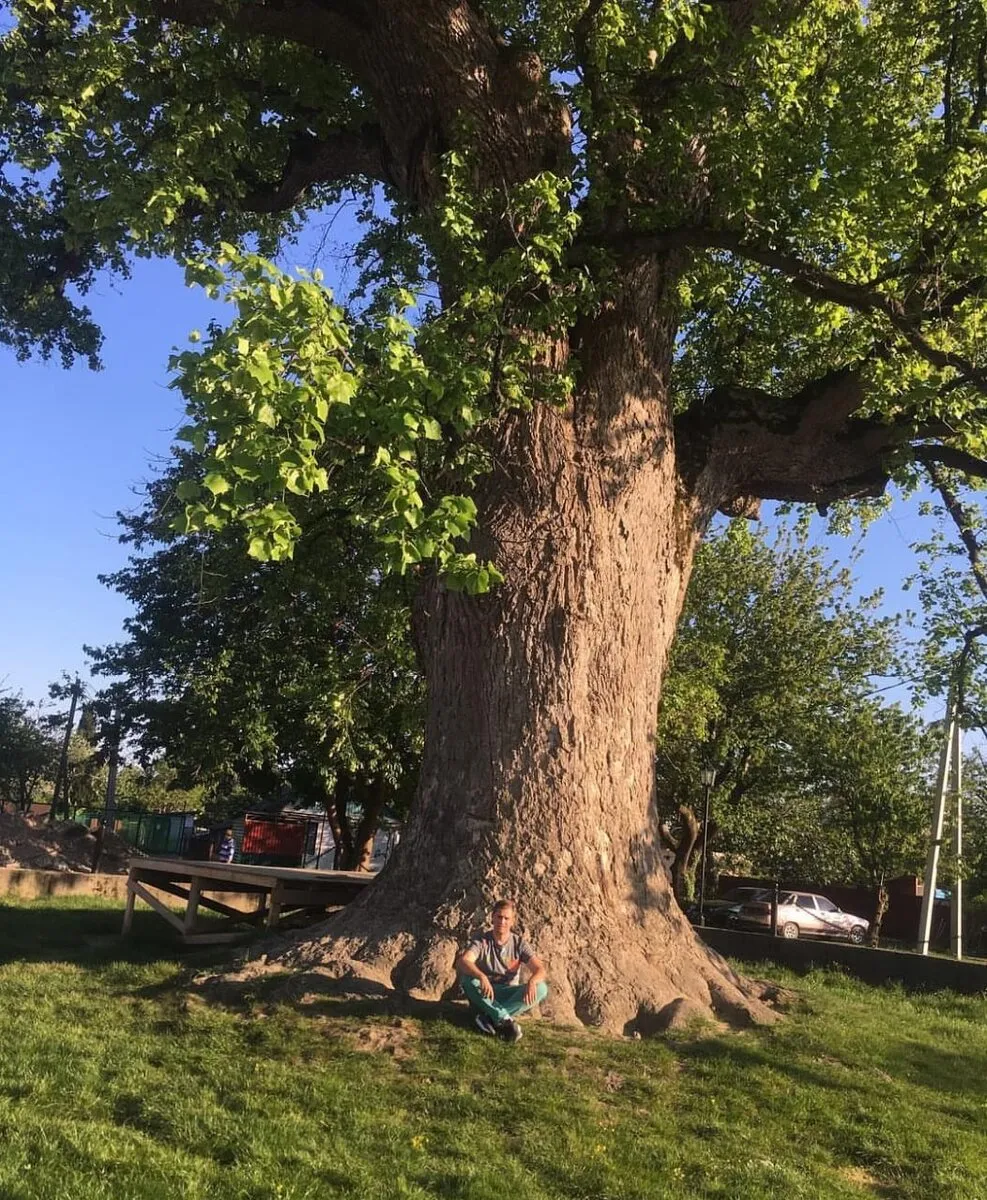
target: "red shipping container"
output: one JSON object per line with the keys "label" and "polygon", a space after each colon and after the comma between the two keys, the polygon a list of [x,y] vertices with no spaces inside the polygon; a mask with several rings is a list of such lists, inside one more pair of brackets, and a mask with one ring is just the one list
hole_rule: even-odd
{"label": "red shipping container", "polygon": [[247,816],[244,823],[244,834],[240,854],[261,855],[302,858],[305,839],[306,823],[302,821],[285,822],[260,819]]}

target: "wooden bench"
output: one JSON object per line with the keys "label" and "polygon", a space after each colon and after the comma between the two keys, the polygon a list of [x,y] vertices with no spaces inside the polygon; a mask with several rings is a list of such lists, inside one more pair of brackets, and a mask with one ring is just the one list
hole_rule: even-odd
{"label": "wooden bench", "polygon": [[[320,910],[348,903],[375,879],[374,874],[362,872],[325,871],[161,858],[132,858],[129,862],[126,905],[121,933],[130,933],[136,899],[144,901],[179,933],[186,943],[203,945],[230,942],[242,938],[249,929],[264,926],[272,929],[286,913],[302,910]],[[225,920],[202,927],[198,917],[200,907],[221,916]],[[155,892],[184,900],[183,912],[174,910]]]}

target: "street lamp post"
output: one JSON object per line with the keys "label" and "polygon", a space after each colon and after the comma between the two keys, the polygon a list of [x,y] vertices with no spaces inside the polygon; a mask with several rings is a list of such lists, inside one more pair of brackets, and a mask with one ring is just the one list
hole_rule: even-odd
{"label": "street lamp post", "polygon": [[700,927],[705,927],[705,886],[707,871],[707,850],[710,804],[711,793],[715,780],[715,769],[709,766],[704,766],[700,772],[700,779],[704,789],[704,811],[702,841],[702,872],[700,878],[700,887],[698,921]]}

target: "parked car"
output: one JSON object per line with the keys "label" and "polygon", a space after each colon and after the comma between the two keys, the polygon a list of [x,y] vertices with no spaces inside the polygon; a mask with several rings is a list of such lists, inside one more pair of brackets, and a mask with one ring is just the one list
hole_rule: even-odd
{"label": "parked car", "polygon": [[[805,892],[783,891],[779,895],[777,929],[780,936],[791,939],[806,936],[843,938],[859,945],[865,941],[870,924],[866,919],[843,911],[825,896]],[[769,933],[771,925],[771,893],[766,891],[739,906],[732,915],[731,924]]]}
{"label": "parked car", "polygon": [[[770,892],[759,886],[739,886],[731,889],[722,896],[706,900],[704,906],[704,917],[707,924],[716,925],[729,925],[735,913],[744,903],[766,895],[770,897]],[[684,911],[690,922],[697,923],[699,916],[699,904],[693,901]]]}

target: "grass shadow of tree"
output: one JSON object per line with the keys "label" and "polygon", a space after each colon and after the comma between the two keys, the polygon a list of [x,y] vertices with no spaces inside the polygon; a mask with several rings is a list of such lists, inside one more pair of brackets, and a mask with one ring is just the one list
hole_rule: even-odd
{"label": "grass shadow of tree", "polygon": [[915,1037],[900,1037],[885,1051],[885,1065],[893,1074],[910,1083],[928,1088],[938,1093],[984,1097],[984,1062],[982,1056],[956,1051],[948,1051]]}
{"label": "grass shadow of tree", "polygon": [[127,937],[121,936],[122,907],[108,904],[54,903],[49,900],[12,904],[0,900],[0,964],[15,962],[65,962],[87,967],[99,967],[120,962],[143,963],[166,960],[189,964],[216,961],[228,951],[185,947],[174,932],[154,912],[136,909],[131,934]]}
{"label": "grass shadow of tree", "polygon": [[864,1084],[850,1081],[844,1073],[824,1064],[817,1068],[809,1067],[793,1058],[783,1043],[772,1044],[728,1034],[717,1037],[676,1037],[671,1044],[675,1053],[685,1068],[721,1069],[731,1074],[742,1074],[754,1078],[759,1070],[781,1073],[800,1086],[837,1091],[842,1093],[855,1092],[865,1095],[868,1090]]}

